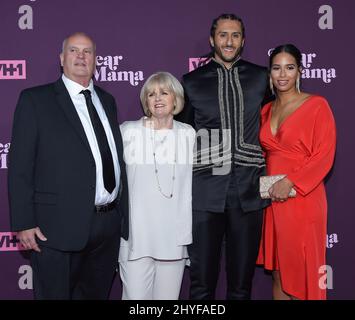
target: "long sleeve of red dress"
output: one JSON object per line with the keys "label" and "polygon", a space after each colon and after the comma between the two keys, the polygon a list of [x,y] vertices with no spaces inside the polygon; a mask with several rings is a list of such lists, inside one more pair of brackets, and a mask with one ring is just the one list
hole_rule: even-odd
{"label": "long sleeve of red dress", "polygon": [[[313,133],[309,137],[305,137],[305,142],[308,142],[304,147],[309,150],[309,155],[302,164],[291,172],[287,173],[287,177],[295,184],[295,188],[302,196],[306,195],[321,183],[331,168],[333,163],[336,144],[336,131],[334,118],[326,100],[322,99],[318,103],[314,108],[315,116],[308,119],[306,118],[306,123],[301,124],[312,128]],[[313,138],[308,141],[307,138]]]}

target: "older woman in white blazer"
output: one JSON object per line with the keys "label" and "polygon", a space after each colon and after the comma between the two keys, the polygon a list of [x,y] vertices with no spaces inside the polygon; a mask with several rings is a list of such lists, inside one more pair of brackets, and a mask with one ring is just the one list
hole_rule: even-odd
{"label": "older woman in white blazer", "polygon": [[130,234],[128,242],[121,238],[121,243],[119,260],[120,266],[120,274],[123,285],[122,299],[132,300],[178,299],[185,267],[188,257],[186,246],[192,243],[192,203],[191,205],[193,148],[195,137],[195,130],[189,125],[173,120],[173,116],[183,110],[184,100],[183,88],[177,79],[168,72],[158,72],[149,77],[142,88],[140,98],[146,116],[136,121],[127,121],[121,125],[124,147],[124,156],[126,163],[130,202]]}

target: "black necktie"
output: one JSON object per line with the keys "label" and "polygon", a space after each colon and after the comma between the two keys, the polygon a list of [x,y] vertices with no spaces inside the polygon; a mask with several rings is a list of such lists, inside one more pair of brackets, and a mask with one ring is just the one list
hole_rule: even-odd
{"label": "black necktie", "polygon": [[104,128],[94,105],[91,98],[91,94],[90,90],[82,90],[80,93],[84,95],[86,102],[87,107],[94,130],[99,148],[102,161],[103,171],[103,177],[105,189],[111,194],[116,185],[114,168],[112,155]]}

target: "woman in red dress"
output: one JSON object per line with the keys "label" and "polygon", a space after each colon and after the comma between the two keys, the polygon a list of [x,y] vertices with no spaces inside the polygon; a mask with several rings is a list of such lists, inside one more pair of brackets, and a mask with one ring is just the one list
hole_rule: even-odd
{"label": "woman in red dress", "polygon": [[[263,264],[265,269],[273,271],[273,298],[278,300],[303,299],[326,299],[326,290],[321,280],[323,273],[320,268],[325,265],[326,242],[327,206],[324,179],[331,168],[334,158],[336,143],[336,132],[334,119],[330,108],[326,100],[320,96],[308,94],[300,91],[299,86],[301,74],[301,52],[294,46],[289,44],[276,47],[270,57],[270,85],[277,98],[262,109],[260,139],[263,148],[266,154],[267,171],[269,175],[286,174],[285,178],[275,183],[269,190],[272,201],[272,205],[265,210],[263,232],[257,264]],[[293,187],[297,193],[296,198],[288,198],[289,192]]]}

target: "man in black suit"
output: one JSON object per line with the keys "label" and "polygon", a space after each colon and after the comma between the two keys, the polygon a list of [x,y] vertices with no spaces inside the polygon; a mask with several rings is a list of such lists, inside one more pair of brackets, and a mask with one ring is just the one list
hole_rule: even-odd
{"label": "man in black suit", "polygon": [[92,77],[95,69],[95,44],[90,37],[83,33],[75,33],[64,40],[60,59],[63,70],[63,76],[56,82],[22,91],[19,98],[14,117],[8,176],[9,195],[12,231],[18,231],[18,238],[24,247],[31,250],[31,262],[33,270],[34,292],[36,299],[108,299],[117,264],[120,237],[128,239],[128,194],[121,136],[117,119],[116,103],[112,95],[93,85]]}
{"label": "man in black suit", "polygon": [[185,92],[185,107],[177,119],[190,124],[197,130],[196,151],[193,179],[193,243],[189,246],[191,287],[190,288],[190,299],[214,299],[219,270],[222,243],[225,242],[227,285],[226,299],[250,299],[252,282],[261,234],[262,220],[262,208],[268,205],[268,201],[262,200],[259,194],[259,177],[265,174],[265,162],[258,138],[259,130],[259,114],[267,90],[268,78],[267,69],[241,59],[241,54],[245,40],[245,31],[243,21],[233,14],[223,14],[213,21],[210,32],[211,62],[183,76],[183,84]]}

